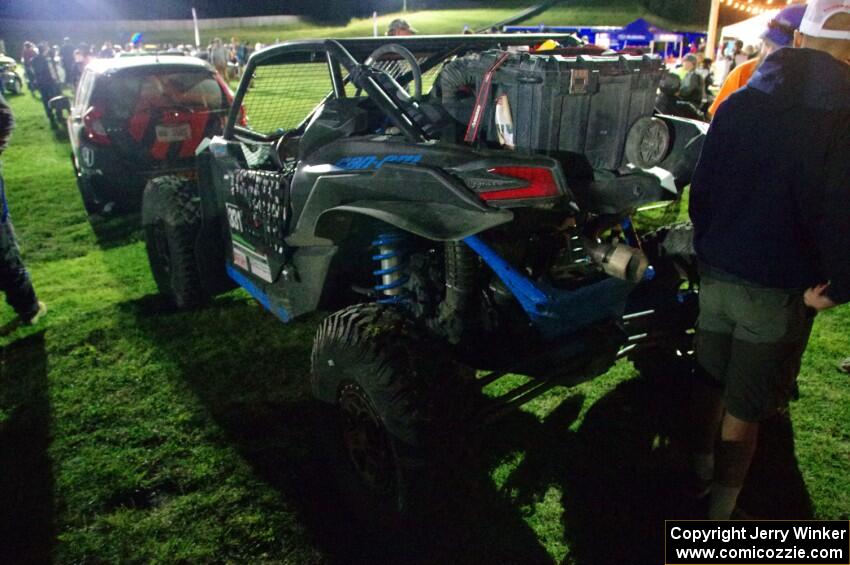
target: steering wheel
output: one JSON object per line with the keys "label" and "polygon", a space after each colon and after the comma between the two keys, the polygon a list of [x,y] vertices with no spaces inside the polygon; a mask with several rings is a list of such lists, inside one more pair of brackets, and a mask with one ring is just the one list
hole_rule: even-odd
{"label": "steering wheel", "polygon": [[[414,91],[412,97],[415,100],[419,100],[422,95],[422,73],[418,62],[412,52],[404,46],[394,43],[390,43],[382,46],[373,51],[365,61],[364,64],[368,66],[373,67],[380,58],[388,54],[394,54],[405,60],[409,64],[413,79]],[[355,95],[360,95],[360,88]]]}

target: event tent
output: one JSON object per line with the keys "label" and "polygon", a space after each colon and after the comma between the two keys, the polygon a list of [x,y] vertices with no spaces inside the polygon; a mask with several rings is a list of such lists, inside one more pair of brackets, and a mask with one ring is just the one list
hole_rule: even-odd
{"label": "event tent", "polygon": [[679,43],[683,39],[681,34],[668,31],[658,27],[642,18],[638,19],[630,23],[620,31],[614,34],[613,38],[622,46],[648,46],[655,42],[670,43]]}
{"label": "event tent", "polygon": [[722,28],[721,35],[721,39],[736,39],[740,40],[746,45],[759,45],[762,33],[767,29],[769,23],[777,14],[780,10],[772,10],[748,19]]}
{"label": "event tent", "polygon": [[648,47],[654,51],[658,43],[665,44],[661,51],[665,53],[671,51],[678,54],[690,43],[704,40],[706,34],[690,32],[684,33],[665,30],[640,18],[623,27],[611,26],[550,26],[541,24],[534,26],[507,26],[502,30],[509,33],[541,33],[545,32],[568,33],[574,33],[594,44],[615,49],[620,49],[632,47]]}

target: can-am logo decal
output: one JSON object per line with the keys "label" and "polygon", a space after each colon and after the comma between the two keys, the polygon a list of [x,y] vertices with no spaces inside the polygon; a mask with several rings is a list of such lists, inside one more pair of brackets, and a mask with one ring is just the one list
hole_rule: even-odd
{"label": "can-am logo decal", "polygon": [[349,170],[379,169],[384,165],[389,163],[404,164],[416,164],[422,159],[422,155],[388,155],[382,158],[374,155],[350,157],[343,158],[336,162],[335,166],[342,169]]}

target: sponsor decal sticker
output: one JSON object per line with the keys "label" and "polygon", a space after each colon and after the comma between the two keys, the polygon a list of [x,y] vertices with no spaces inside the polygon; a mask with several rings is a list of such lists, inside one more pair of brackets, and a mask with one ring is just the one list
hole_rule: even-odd
{"label": "sponsor decal sticker", "polygon": [[[234,240],[233,243],[233,261],[235,265],[253,274],[266,282],[273,283],[273,279],[267,256],[259,253]],[[241,260],[245,265],[240,263]]]}
{"label": "sponsor decal sticker", "polygon": [[391,163],[400,164],[415,164],[421,161],[423,155],[419,154],[408,154],[406,155],[399,154],[395,155],[388,155],[382,158],[373,155],[346,157],[341,159],[335,163],[336,167],[347,170],[357,170],[380,169],[383,165]]}
{"label": "sponsor decal sticker", "polygon": [[247,255],[241,251],[234,244],[233,253],[233,263],[238,267],[246,271],[249,271],[248,259]]}
{"label": "sponsor decal sticker", "polygon": [[271,283],[273,279],[267,258],[254,255],[250,258],[250,271],[259,278],[267,282]]}

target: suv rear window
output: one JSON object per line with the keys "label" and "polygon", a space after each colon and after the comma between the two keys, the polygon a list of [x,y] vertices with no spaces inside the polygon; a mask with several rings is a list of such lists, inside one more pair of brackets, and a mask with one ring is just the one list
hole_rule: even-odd
{"label": "suv rear window", "polygon": [[229,106],[226,95],[212,73],[204,70],[176,70],[166,71],[159,70],[148,73],[119,74],[98,84],[96,99],[103,104],[108,115],[115,118],[128,118],[135,113],[141,111],[173,108],[212,111],[225,111]]}

